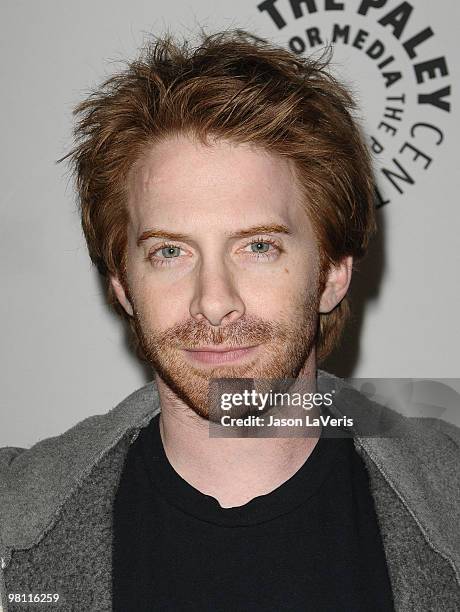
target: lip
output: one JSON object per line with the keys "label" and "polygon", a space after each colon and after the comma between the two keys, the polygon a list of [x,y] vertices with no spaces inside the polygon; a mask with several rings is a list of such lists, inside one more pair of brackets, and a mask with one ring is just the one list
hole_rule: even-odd
{"label": "lip", "polygon": [[250,345],[252,346],[239,347],[202,347],[195,349],[184,349],[184,351],[193,361],[197,361],[203,363],[208,363],[215,364],[232,362],[241,360],[248,356],[253,354],[255,350],[259,345]]}

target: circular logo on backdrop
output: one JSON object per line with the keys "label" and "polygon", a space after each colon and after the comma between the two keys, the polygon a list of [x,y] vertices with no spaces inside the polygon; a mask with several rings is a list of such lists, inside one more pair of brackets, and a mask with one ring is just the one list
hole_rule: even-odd
{"label": "circular logo on backdrop", "polygon": [[334,65],[338,64],[339,78],[351,87],[363,114],[363,125],[375,160],[376,206],[381,207],[403,195],[425,176],[432,166],[437,152],[445,139],[445,125],[451,111],[451,88],[447,59],[440,51],[435,33],[423,20],[411,3],[386,0],[356,0],[352,1],[324,0],[264,0],[257,5],[258,12],[284,37],[286,46],[296,54],[310,54],[329,44],[334,46]]}

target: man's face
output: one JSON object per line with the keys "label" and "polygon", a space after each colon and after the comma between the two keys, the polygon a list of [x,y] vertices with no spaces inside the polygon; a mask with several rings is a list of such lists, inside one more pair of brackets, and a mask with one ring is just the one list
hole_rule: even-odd
{"label": "man's face", "polygon": [[209,417],[208,386],[210,379],[227,377],[273,379],[297,377],[309,356],[314,356],[319,300],[318,291],[319,255],[307,214],[299,204],[299,192],[289,162],[260,149],[216,140],[209,148],[184,136],[176,136],[157,144],[132,168],[128,181],[129,215],[126,280],[128,287],[121,300],[128,312],[132,313],[144,352],[160,377],[177,396],[203,417]]}

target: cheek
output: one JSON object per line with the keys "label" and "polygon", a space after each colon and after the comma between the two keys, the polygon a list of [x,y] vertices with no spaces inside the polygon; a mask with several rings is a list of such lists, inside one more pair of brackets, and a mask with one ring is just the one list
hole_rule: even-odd
{"label": "cheek", "polygon": [[279,274],[272,277],[270,282],[265,281],[259,284],[254,284],[246,290],[242,297],[246,304],[248,312],[264,319],[284,319],[288,320],[296,311],[304,293],[308,285],[308,281],[302,271],[292,269],[288,266],[284,266]]}
{"label": "cheek", "polygon": [[271,271],[270,275],[264,277],[261,283],[268,289],[272,286],[275,292],[282,293],[297,294],[301,291],[317,282],[317,270],[316,261],[313,254],[303,256],[293,257],[288,261],[284,261],[282,265]]}
{"label": "cheek", "polygon": [[297,262],[284,265],[278,278],[273,283],[271,287],[266,287],[260,293],[258,299],[259,312],[268,314],[263,314],[264,318],[271,312],[275,317],[277,313],[279,318],[288,321],[297,316],[305,301],[306,295],[317,291],[317,270],[309,263],[301,260]]}
{"label": "cheek", "polygon": [[178,285],[165,287],[160,283],[155,283],[150,275],[141,275],[133,279],[132,286],[132,294],[135,307],[141,318],[149,327],[158,330],[165,330],[174,325],[187,319],[189,315],[187,295],[183,288]]}

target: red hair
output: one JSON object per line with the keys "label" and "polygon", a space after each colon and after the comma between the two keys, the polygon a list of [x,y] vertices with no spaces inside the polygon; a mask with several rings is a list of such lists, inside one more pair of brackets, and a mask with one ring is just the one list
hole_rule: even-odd
{"label": "red hair", "polygon": [[[313,59],[301,57],[240,30],[231,30],[211,35],[202,34],[201,43],[194,48],[186,42],[178,43],[170,34],[149,41],[125,69],[107,79],[73,110],[77,120],[74,130],[75,147],[59,161],[69,158],[74,174],[83,229],[92,261],[104,276],[116,275],[124,279],[126,246],[127,208],[126,180],[129,170],[142,154],[158,140],[174,133],[190,133],[204,142],[209,135],[239,143],[252,143],[292,161],[303,196],[305,208],[314,229],[323,264],[320,278],[322,291],[329,265],[336,264],[349,254],[357,261],[365,255],[370,237],[375,230],[374,205],[374,186],[370,155],[353,114],[356,106],[350,92],[327,71],[330,58]],[[348,300],[346,296],[332,312],[319,315],[317,358],[321,362],[336,345],[349,314]],[[124,317],[128,316],[118,302],[108,281],[108,301]]]}

